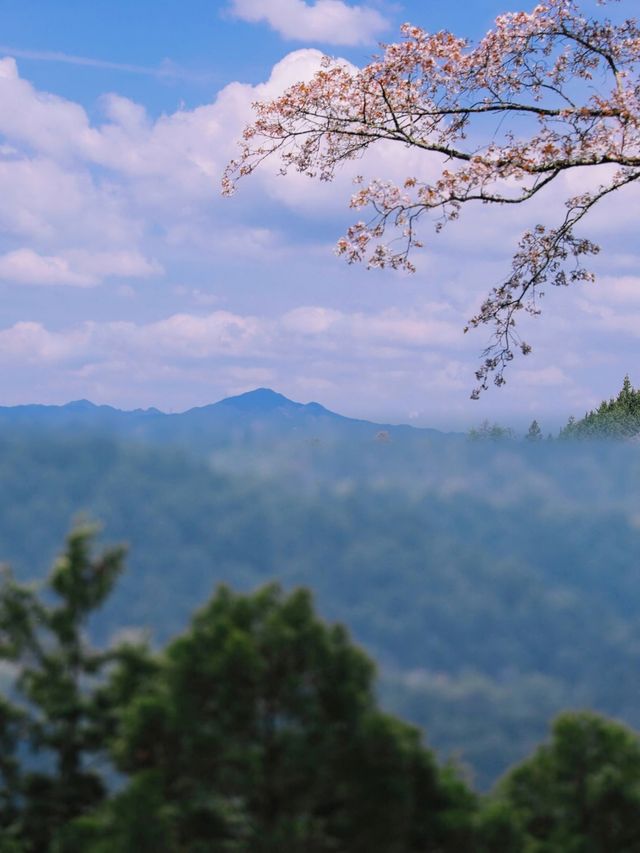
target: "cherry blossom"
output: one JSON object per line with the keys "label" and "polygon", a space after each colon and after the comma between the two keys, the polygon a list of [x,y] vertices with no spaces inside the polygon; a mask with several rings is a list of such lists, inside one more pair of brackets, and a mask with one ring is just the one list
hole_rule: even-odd
{"label": "cherry blossom", "polygon": [[249,175],[267,158],[279,157],[282,173],[292,170],[329,182],[341,164],[361,157],[373,144],[385,142],[420,150],[439,168],[435,181],[411,174],[400,184],[381,179],[358,183],[350,207],[367,213],[337,242],[337,252],[351,263],[363,261],[370,267],[414,270],[413,252],[422,246],[421,225],[430,220],[437,231],[460,215],[465,204],[516,205],[528,202],[572,169],[599,169],[596,188],[567,199],[555,228],[537,224],[522,235],[508,275],[494,286],[466,328],[488,325],[493,333],[476,376],[475,399],[492,378],[497,385],[504,384],[504,369],[518,351],[526,355],[532,349],[519,335],[515,323],[520,310],[537,316],[544,288],[593,279],[584,259],[598,252],[598,245],[575,232],[585,217],[603,198],[640,179],[640,26],[634,18],[615,23],[605,17],[586,17],[575,0],[548,0],[528,12],[501,14],[485,37],[475,44],[446,31],[432,33],[405,23],[401,41],[384,46],[382,54],[360,70],[328,57],[311,81],[298,83],[270,102],[254,104],[255,120],[244,130],[240,156],[226,167],[222,192],[231,195],[239,178]]}

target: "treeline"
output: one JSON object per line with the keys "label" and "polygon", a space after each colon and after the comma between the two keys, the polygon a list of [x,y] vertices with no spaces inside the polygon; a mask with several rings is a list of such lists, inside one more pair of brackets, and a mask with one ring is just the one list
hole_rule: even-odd
{"label": "treeline", "polygon": [[628,376],[626,376],[621,389],[617,396],[606,401],[602,401],[598,408],[587,413],[582,419],[578,420],[571,418],[559,435],[563,438],[589,438],[632,439],[640,434],[640,390],[634,389]]}
{"label": "treeline", "polygon": [[7,569],[0,587],[0,658],[5,662],[0,717],[0,850],[10,853],[164,853],[218,851],[281,853],[461,853],[521,853],[526,850],[619,853],[640,848],[640,739],[626,727],[589,712],[563,714],[554,724],[550,740],[502,778],[490,795],[478,797],[453,765],[441,766],[415,727],[379,710],[374,691],[375,667],[340,625],[328,625],[316,617],[309,592],[301,588],[288,593],[272,583],[250,594],[238,594],[223,585],[193,617],[187,629],[158,652],[134,637],[96,649],[87,638],[88,623],[110,595],[124,567],[122,549],[96,550],[91,528],[76,528],[43,585],[20,584]]}
{"label": "treeline", "polygon": [[[633,439],[640,435],[640,390],[633,388],[628,374],[624,379],[622,387],[617,396],[601,402],[597,408],[588,412],[580,419],[571,416],[564,428],[560,430],[557,438],[561,440],[572,439],[587,439],[626,440]],[[473,441],[484,440],[500,441],[516,439],[516,433],[509,428],[485,420],[480,426],[469,431],[468,438]],[[534,443],[544,440],[544,436],[538,421],[534,419],[524,437],[526,441]],[[553,436],[549,433],[546,440],[552,440]]]}

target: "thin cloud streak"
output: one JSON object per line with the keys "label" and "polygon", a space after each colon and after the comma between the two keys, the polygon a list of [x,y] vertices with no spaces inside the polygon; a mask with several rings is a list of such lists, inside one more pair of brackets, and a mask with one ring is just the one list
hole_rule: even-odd
{"label": "thin cloud streak", "polygon": [[159,67],[137,65],[74,55],[56,51],[44,51],[25,49],[0,44],[0,53],[20,59],[47,62],[52,62],[142,75],[159,79],[178,79],[189,80],[193,82],[208,82],[218,78],[213,72],[205,73],[198,73],[189,71],[167,60]]}

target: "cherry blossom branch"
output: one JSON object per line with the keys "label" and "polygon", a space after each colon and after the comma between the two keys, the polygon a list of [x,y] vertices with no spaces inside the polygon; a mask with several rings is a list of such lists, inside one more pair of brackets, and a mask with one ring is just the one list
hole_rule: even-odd
{"label": "cherry blossom branch", "polygon": [[291,169],[321,180],[331,180],[342,163],[364,157],[372,145],[383,143],[421,151],[439,166],[438,179],[428,182],[411,175],[398,184],[379,179],[359,183],[350,206],[372,212],[368,220],[356,222],[338,242],[336,251],[350,262],[363,262],[370,267],[414,270],[413,251],[423,246],[422,223],[431,216],[437,233],[469,204],[502,205],[526,204],[572,169],[619,167],[595,193],[566,201],[567,212],[560,227],[549,230],[540,224],[523,235],[507,279],[495,288],[468,326],[493,325],[493,338],[483,357],[474,397],[487,387],[490,374],[498,386],[504,384],[504,368],[517,351],[528,352],[530,348],[519,341],[514,327],[519,309],[537,315],[544,283],[566,284],[591,278],[581,267],[582,257],[597,250],[592,242],[574,237],[573,229],[602,197],[640,179],[640,27],[634,18],[619,23],[582,16],[577,0],[546,0],[530,11],[499,15],[493,27],[476,46],[445,31],[433,34],[408,24],[402,27],[403,40],[384,46],[384,53],[360,70],[327,58],[313,80],[294,85],[273,101],[255,104],[256,119],[244,132],[240,157],[229,164],[223,179],[223,192],[231,195],[239,178],[249,175],[269,158],[277,157],[282,174]]}
{"label": "cherry blossom branch", "polygon": [[[566,286],[575,281],[595,281],[595,276],[582,265],[581,260],[584,255],[599,253],[599,247],[587,239],[575,237],[573,229],[599,201],[624,186],[640,179],[640,171],[624,170],[618,174],[611,184],[593,193],[586,193],[567,202],[567,212],[561,225],[557,229],[548,230],[540,224],[523,235],[512,263],[512,273],[500,286],[496,287],[464,329],[490,323],[494,325],[493,341],[483,352],[484,363],[475,373],[479,383],[472,393],[472,398],[477,399],[482,391],[487,389],[489,376],[493,375],[494,385],[504,385],[504,370],[519,349],[524,355],[531,353],[531,346],[520,338],[516,330],[516,313],[522,310],[534,316],[540,313],[538,298],[543,295],[541,288],[546,282],[556,286]],[[574,266],[568,273],[564,265],[569,258],[573,258]]]}

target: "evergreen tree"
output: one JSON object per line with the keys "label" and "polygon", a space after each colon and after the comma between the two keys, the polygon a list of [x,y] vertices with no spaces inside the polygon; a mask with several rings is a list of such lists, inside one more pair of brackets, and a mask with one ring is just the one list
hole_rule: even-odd
{"label": "evergreen tree", "polygon": [[486,418],[479,427],[470,429],[468,435],[469,440],[473,441],[488,440],[494,441],[509,440],[514,438],[513,431],[507,427],[503,427],[496,423],[491,424]]}
{"label": "evergreen tree", "polygon": [[634,438],[640,434],[640,389],[634,389],[628,375],[624,379],[622,387],[617,396],[601,403],[598,408],[589,412],[579,421],[572,416],[560,434],[560,438],[592,438],[625,439]]}
{"label": "evergreen tree", "polygon": [[[80,527],[68,537],[66,550],[56,563],[43,588],[18,583],[7,569],[0,588],[0,657],[14,664],[17,676],[14,688],[0,709],[0,746],[4,747],[0,767],[3,785],[0,816],[7,836],[19,838],[23,849],[37,853],[54,848],[61,830],[71,819],[92,809],[106,794],[101,774],[88,763],[104,752],[111,713],[100,686],[100,674],[114,655],[92,649],[85,635],[88,618],[106,600],[123,568],[123,549],[111,548],[96,556],[92,553],[93,527]],[[20,723],[22,737],[35,756],[20,769],[8,748],[16,741],[12,729]]]}
{"label": "evergreen tree", "polygon": [[251,851],[257,853],[328,853],[332,851],[403,853],[470,850],[474,798],[453,771],[439,769],[431,753],[422,746],[418,730],[377,710],[373,689],[374,665],[349,639],[343,627],[324,625],[314,614],[309,592],[299,590],[287,596],[275,585],[248,596],[236,595],[223,586],[194,620],[189,631],[171,643],[161,657],[156,681],[130,704],[115,751],[120,769],[132,776],[130,785],[94,823],[95,841],[83,848],[92,851]]}
{"label": "evergreen tree", "polygon": [[21,736],[22,715],[19,709],[0,696],[0,853],[10,853],[21,850],[18,840],[20,805],[20,772],[17,754]]}
{"label": "evergreen tree", "polygon": [[543,437],[541,429],[536,419],[534,419],[531,424],[526,435],[526,440],[532,442],[536,442],[541,441]]}
{"label": "evergreen tree", "polygon": [[640,738],[626,727],[593,713],[564,713],[555,722],[550,743],[540,747],[531,758],[508,773],[500,784],[492,809],[502,808],[509,821],[511,837],[519,832],[525,840],[519,849],[539,853],[631,853],[640,849]]}

